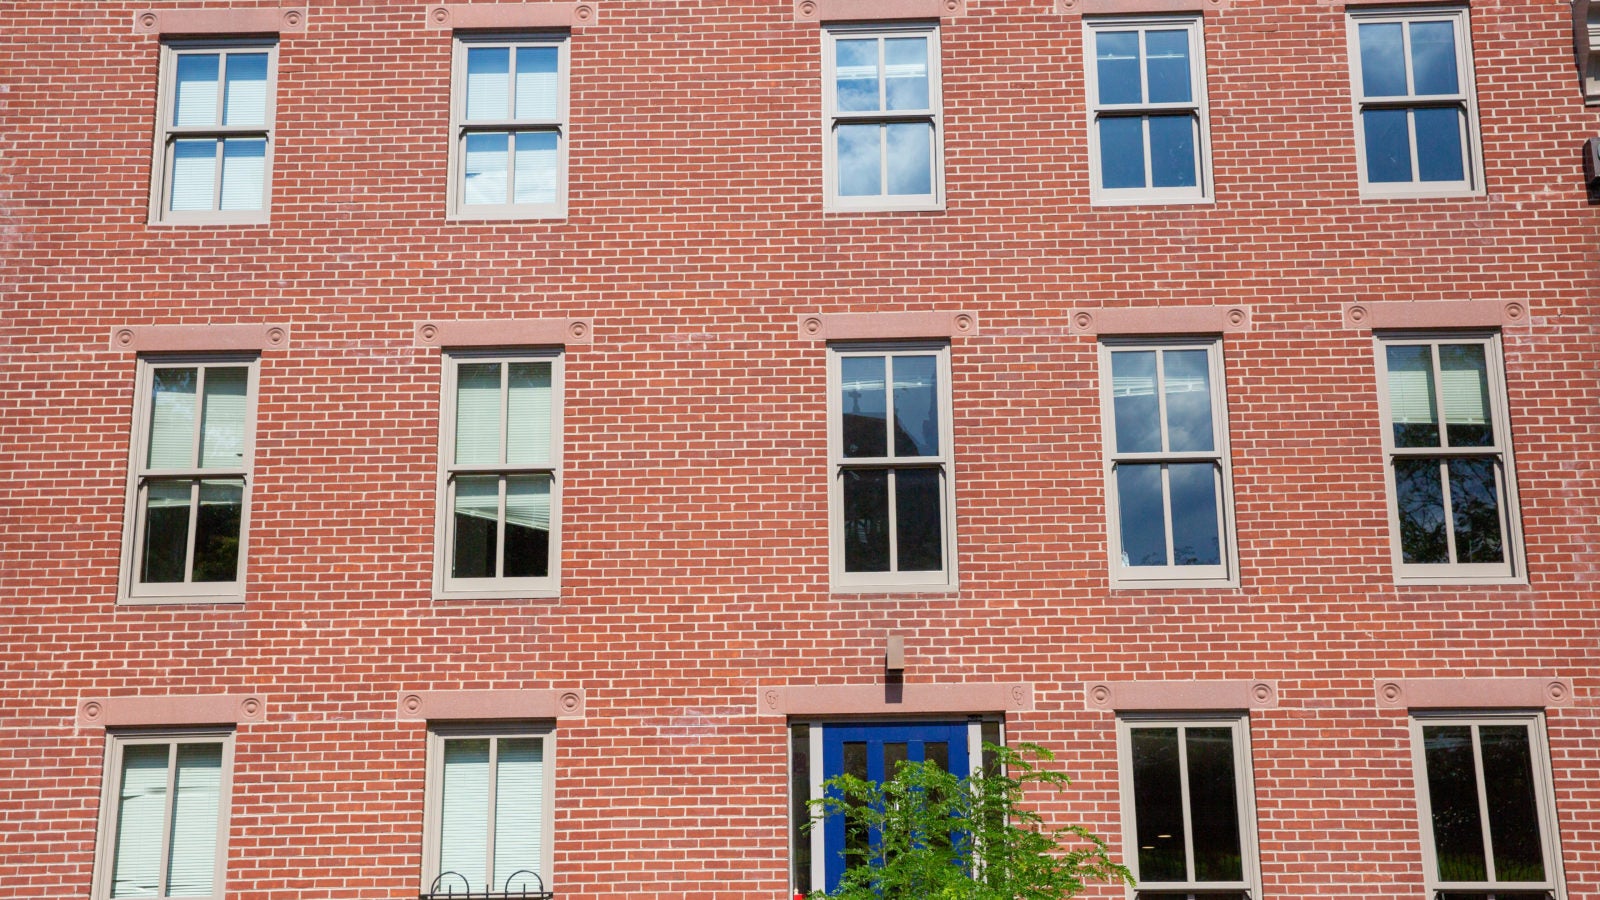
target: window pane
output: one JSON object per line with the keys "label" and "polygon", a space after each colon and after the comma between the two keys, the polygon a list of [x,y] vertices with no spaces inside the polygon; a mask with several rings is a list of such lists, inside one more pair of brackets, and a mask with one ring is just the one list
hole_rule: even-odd
{"label": "window pane", "polygon": [[883,457],[888,456],[886,392],[886,356],[847,356],[840,358],[842,450],[846,458]]}
{"label": "window pane", "polygon": [[1162,355],[1163,374],[1169,449],[1173,451],[1210,451],[1214,449],[1212,397],[1208,350],[1167,350]]}
{"label": "window pane", "polygon": [[1196,881],[1241,881],[1244,877],[1240,832],[1232,728],[1194,728],[1185,729]]}
{"label": "window pane", "polygon": [[1456,94],[1459,89],[1454,31],[1454,23],[1450,21],[1411,22],[1410,33],[1414,93],[1418,95],[1439,94]]}
{"label": "window pane", "polygon": [[520,132],[515,135],[515,152],[514,167],[515,177],[513,203],[555,203],[557,199],[559,160],[557,132]]}
{"label": "window pane", "polygon": [[1391,345],[1386,348],[1386,375],[1390,413],[1394,430],[1393,440],[1396,447],[1439,447],[1439,431],[1437,418],[1432,365],[1432,347],[1425,345]]}
{"label": "window pane", "polygon": [[228,582],[237,580],[237,575],[243,501],[243,480],[205,480],[200,483],[200,509],[197,517],[192,582]]}
{"label": "window pane", "polygon": [[203,897],[212,895],[215,874],[220,808],[222,748],[220,744],[187,743],[178,745],[173,818],[171,826],[167,897]]}
{"label": "window pane", "polygon": [[[551,461],[552,403],[551,362],[518,362],[508,364],[508,396],[507,461],[511,463],[542,463]],[[494,385],[498,389],[498,377]]]}
{"label": "window pane", "polygon": [[504,120],[510,117],[510,80],[509,75],[510,49],[506,47],[476,47],[467,50],[466,115],[467,120]]}
{"label": "window pane", "polygon": [[879,78],[878,41],[874,38],[841,40],[835,42],[836,60],[835,64],[836,94],[837,109],[841,111],[877,111],[881,109],[878,88]]}
{"label": "window pane", "polygon": [[178,126],[213,126],[218,124],[217,96],[220,73],[220,54],[182,53],[176,57],[176,70],[173,125]]}
{"label": "window pane", "polygon": [[255,53],[232,53],[227,56],[223,124],[231,126],[266,126],[267,103],[268,53]]}
{"label": "window pane", "polygon": [[463,194],[463,202],[472,205],[498,205],[507,203],[508,145],[511,135],[497,132],[466,135]]}
{"label": "window pane", "polygon": [[1407,96],[1408,92],[1406,82],[1403,25],[1399,23],[1363,23],[1358,26],[1358,38],[1360,54],[1362,93],[1367,97]]}
{"label": "window pane", "polygon": [[1522,725],[1486,726],[1479,727],[1481,749],[1496,880],[1500,882],[1538,882],[1546,880],[1528,728]]}
{"label": "window pane", "polygon": [[173,143],[173,168],[170,192],[170,209],[174,211],[205,210],[214,209],[217,154],[222,142],[214,139],[183,139]]}
{"label": "window pane", "polygon": [[812,820],[808,802],[811,797],[810,728],[805,724],[793,724],[791,728],[790,755],[791,768],[790,781],[791,855],[793,866],[792,876],[796,893],[809,894],[812,889],[811,870],[811,832],[802,826]]}
{"label": "window pane", "polygon": [[936,571],[942,568],[942,520],[940,506],[941,473],[936,469],[898,469],[895,474],[898,570],[903,571]]}
{"label": "window pane", "polygon": [[881,150],[882,126],[875,124],[842,124],[837,127],[837,154],[840,196],[873,196],[882,194]]}
{"label": "window pane", "polygon": [[1168,472],[1172,502],[1174,552],[1173,563],[1177,565],[1218,565],[1222,562],[1218,528],[1218,498],[1220,474],[1212,463],[1169,464]]}
{"label": "window pane", "polygon": [[917,110],[928,109],[930,104],[928,53],[928,39],[924,37],[890,38],[884,40],[885,66],[885,84],[888,110]]}
{"label": "window pane", "polygon": [[500,363],[459,364],[457,371],[456,419],[454,462],[463,465],[486,465],[500,463],[501,367]]}
{"label": "window pane", "polygon": [[1188,869],[1184,839],[1178,733],[1177,728],[1137,728],[1130,731],[1136,828],[1138,848],[1138,876],[1140,881],[1186,881]]}
{"label": "window pane", "polygon": [[1496,563],[1504,561],[1499,494],[1496,478],[1497,463],[1489,458],[1452,459],[1448,463],[1451,505],[1457,561],[1463,563]]}
{"label": "window pane", "polygon": [[543,786],[543,740],[503,738],[499,741],[496,776],[494,863],[493,880],[495,888],[509,890],[525,888],[531,890],[540,889],[541,881],[523,874],[519,879],[511,877],[522,869],[547,878],[542,866]]}
{"label": "window pane", "polygon": [[244,367],[207,367],[205,374],[205,386],[203,406],[200,466],[205,468],[216,467],[238,468],[243,464],[247,407],[248,369]]}
{"label": "window pane", "polygon": [[893,195],[927,195],[932,193],[932,146],[933,128],[930,123],[892,123],[885,126],[887,134],[888,194]]}
{"label": "window pane", "polygon": [[190,481],[153,481],[146,486],[145,532],[139,579],[141,583],[181,583],[185,581],[185,561],[187,552],[192,486]]}
{"label": "window pane", "polygon": [[552,46],[530,47],[524,46],[516,49],[515,117],[519,120],[532,120],[549,121],[559,117],[559,48]]}
{"label": "window pane", "polygon": [[1117,453],[1161,452],[1160,414],[1156,390],[1156,351],[1114,351],[1111,357],[1115,449]]}
{"label": "window pane", "polygon": [[454,484],[454,540],[451,576],[458,578],[475,578],[496,577],[496,561],[498,552],[497,537],[499,510],[499,478],[495,476],[458,477]]}
{"label": "window pane", "polygon": [[937,359],[931,356],[895,356],[891,362],[894,380],[894,455],[898,457],[935,456],[940,454],[937,373]]}
{"label": "window pane", "polygon": [[[489,784],[489,741],[485,739],[458,739],[445,742],[441,796],[441,812],[439,866],[440,872],[454,872],[462,876],[474,891],[484,890],[487,883]],[[459,888],[459,881],[452,878],[446,881]]]}
{"label": "window pane", "polygon": [[1440,879],[1444,881],[1484,881],[1487,877],[1470,726],[1424,726],[1422,730],[1433,832]]}
{"label": "window pane", "polygon": [[1134,31],[1096,31],[1095,36],[1098,104],[1136,104],[1142,102],[1143,98],[1140,82],[1139,59],[1139,33]]}
{"label": "window pane", "polygon": [[1161,480],[1161,466],[1157,464],[1119,464],[1115,470],[1123,566],[1163,566],[1168,564],[1166,529]]}
{"label": "window pane", "polygon": [[1190,79],[1189,34],[1186,30],[1147,31],[1145,36],[1148,103],[1176,103],[1189,102],[1193,99]]}
{"label": "window pane", "polygon": [[152,400],[150,438],[147,455],[147,467],[153,469],[185,469],[195,465],[194,434],[198,372],[197,368],[153,368],[152,373]]}
{"label": "window pane", "polygon": [[1495,443],[1490,413],[1487,365],[1484,346],[1477,344],[1446,344],[1439,347],[1440,372],[1447,437],[1450,446],[1489,446]]}
{"label": "window pane", "polygon": [[1102,186],[1107,189],[1146,187],[1143,121],[1142,117],[1103,117],[1098,120],[1099,144]]}
{"label": "window pane", "polygon": [[1447,541],[1444,529],[1444,512],[1439,460],[1434,459],[1398,459],[1394,461],[1398,515],[1403,563],[1449,563]]}
{"label": "window pane", "polygon": [[220,208],[224,210],[258,210],[263,208],[265,193],[266,161],[266,140],[259,138],[229,139],[223,141],[222,191]]}
{"label": "window pane", "polygon": [[1197,120],[1191,115],[1148,116],[1150,143],[1152,185],[1156,187],[1192,187],[1197,184],[1196,143]]}
{"label": "window pane", "polygon": [[1464,112],[1457,108],[1422,108],[1413,110],[1417,134],[1418,172],[1420,181],[1459,181],[1464,179],[1464,165],[1462,135]]}
{"label": "window pane", "polygon": [[844,516],[843,533],[845,571],[850,572],[889,572],[888,470],[882,469],[853,470],[842,471]]}
{"label": "window pane", "polygon": [[161,839],[165,823],[167,791],[167,772],[170,744],[126,745],[122,752],[111,898],[157,896],[161,864]]}
{"label": "window pane", "polygon": [[506,511],[504,577],[547,577],[549,572],[551,501],[551,476],[541,475],[508,476],[506,480]]}
{"label": "window pane", "polygon": [[1368,181],[1376,183],[1410,182],[1412,178],[1408,125],[1408,112],[1404,109],[1364,109],[1362,115]]}

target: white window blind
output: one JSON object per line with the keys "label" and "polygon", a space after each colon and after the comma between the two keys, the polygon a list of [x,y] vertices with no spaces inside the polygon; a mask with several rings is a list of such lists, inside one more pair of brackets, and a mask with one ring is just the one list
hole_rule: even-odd
{"label": "white window blind", "polygon": [[202,426],[202,444],[200,464],[201,468],[222,467],[231,468],[241,466],[243,458],[248,395],[248,369],[244,367],[208,367],[205,371],[205,381]]}
{"label": "white window blind", "polygon": [[509,118],[510,104],[510,47],[479,47],[469,49],[467,54],[466,119],[476,121],[497,121]]}
{"label": "white window blind", "polygon": [[524,46],[516,49],[517,69],[515,87],[515,118],[521,120],[546,121],[556,119],[559,114],[559,80],[558,76],[559,50],[553,46]]}
{"label": "white window blind", "polygon": [[268,68],[268,53],[229,53],[226,59],[226,81],[223,116],[223,124],[231,126],[264,126],[266,122],[266,111]]}
{"label": "white window blind", "polygon": [[154,375],[153,386],[151,431],[148,452],[148,467],[154,469],[186,469],[194,464],[193,444],[196,407],[197,369],[157,369]]}
{"label": "white window blind", "polygon": [[466,879],[474,891],[487,888],[488,843],[487,812],[489,808],[490,748],[488,739],[465,739],[445,741],[441,803],[440,844],[440,873],[454,872]]}
{"label": "white window blind", "polygon": [[175,775],[167,895],[171,897],[203,897],[212,895],[215,875],[221,790],[222,748],[220,744],[184,744],[177,747],[177,771]]}
{"label": "white window blind", "polygon": [[137,745],[125,747],[122,757],[121,782],[111,897],[156,897],[159,889],[161,843],[166,805],[168,745]]}
{"label": "white window blind", "polygon": [[224,210],[253,210],[263,208],[265,195],[266,159],[266,141],[259,138],[229,139],[222,141],[223,155],[222,190],[220,208]]}
{"label": "white window blind", "polygon": [[462,465],[495,464],[500,463],[501,366],[497,363],[484,364],[463,364],[458,367],[457,376],[455,462]]}
{"label": "white window blind", "polygon": [[[214,895],[221,809],[223,746],[219,743],[182,743],[178,744],[133,744],[123,748],[111,897],[206,897]],[[162,888],[163,840],[167,843],[164,892]]]}
{"label": "white window blind", "polygon": [[1387,356],[1387,379],[1391,416],[1396,424],[1427,424],[1435,422],[1435,403],[1431,348],[1424,346],[1402,346],[1390,347]]}
{"label": "white window blind", "polygon": [[1482,345],[1441,345],[1440,350],[1441,386],[1446,421],[1451,424],[1481,425],[1489,422],[1488,378],[1485,354]]}
{"label": "white window blind", "polygon": [[506,739],[499,740],[495,807],[494,888],[510,888],[524,886],[517,882],[507,885],[506,880],[518,870],[530,870],[542,876],[542,842],[541,825],[543,817],[543,742],[539,739]]}
{"label": "white window blind", "polygon": [[220,54],[183,53],[177,57],[177,68],[173,124],[182,127],[204,127],[218,124],[218,84],[221,62]]}

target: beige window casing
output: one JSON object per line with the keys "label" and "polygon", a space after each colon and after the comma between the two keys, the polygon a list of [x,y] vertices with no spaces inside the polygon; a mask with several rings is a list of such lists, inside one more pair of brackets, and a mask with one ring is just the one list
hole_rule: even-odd
{"label": "beige window casing", "polygon": [[[437,494],[434,594],[436,600],[555,598],[560,596],[561,516],[564,352],[552,349],[526,352],[447,350],[442,355],[441,416]],[[491,475],[546,474],[550,479],[550,504],[548,576],[542,577],[453,578],[454,528],[454,479],[461,474]],[[460,364],[496,363],[507,364],[526,362],[549,362],[551,369],[550,464],[458,466],[454,463],[457,416],[457,378]],[[502,382],[501,445],[503,449],[507,439],[506,397],[509,388]],[[504,514],[498,524],[502,537],[496,550],[504,556]]]}
{"label": "beige window casing", "polygon": [[[1405,584],[1527,584],[1527,580],[1504,371],[1500,332],[1478,330],[1458,332],[1388,332],[1375,334],[1375,358],[1385,463],[1384,467],[1392,561],[1396,581]],[[1406,563],[1403,559],[1395,469],[1396,460],[1407,457],[1444,459],[1467,457],[1489,458],[1495,460],[1499,490],[1504,563],[1455,563],[1454,539],[1449,505],[1445,513],[1445,532],[1453,561],[1445,563]],[[1433,346],[1435,405],[1442,403],[1438,349],[1440,345],[1479,344],[1485,348],[1489,400],[1495,443],[1488,447],[1395,448],[1391,399],[1389,395],[1386,347],[1405,344]],[[1441,414],[1440,431],[1445,432]]]}
{"label": "beige window casing", "polygon": [[[443,796],[445,741],[461,739],[539,739],[542,743],[542,798],[540,851],[542,871],[538,872],[546,891],[555,891],[553,839],[556,756],[555,724],[550,722],[517,722],[502,721],[475,723],[433,723],[428,728],[424,812],[424,831],[421,890],[427,891],[440,874],[441,841],[443,832]],[[485,829],[493,829],[493,810],[485,810]]]}
{"label": "beige window casing", "polygon": [[[278,64],[278,41],[276,37],[187,39],[161,42],[157,117],[153,150],[152,183],[148,221],[154,225],[207,225],[262,224],[270,220],[276,135],[275,120]],[[262,207],[258,210],[169,210],[174,172],[174,150],[176,140],[186,137],[241,138],[257,137],[265,140]],[[173,122],[176,110],[178,56],[186,54],[230,53],[239,51],[254,52],[265,51],[268,55],[265,95],[265,124],[259,125],[176,126]],[[215,177],[214,202],[221,203],[223,166],[219,160]],[[223,93],[226,86],[219,77],[218,110],[222,109]]]}
{"label": "beige window casing", "polygon": [[[255,428],[259,377],[259,356],[224,355],[141,357],[138,361],[122,555],[118,594],[119,602],[129,604],[188,602],[244,602],[248,566]],[[191,582],[198,504],[191,513],[184,583],[153,583],[141,581],[138,574],[145,535],[147,512],[145,497],[150,482],[157,479],[198,481],[203,478],[237,478],[243,482],[235,580],[231,582]],[[201,467],[178,469],[152,469],[145,464],[152,433],[154,373],[160,369],[241,368],[248,368],[241,465],[235,468]],[[198,448],[202,427],[203,381],[197,381],[194,442]]]}
{"label": "beige window casing", "polygon": [[[234,730],[227,728],[183,728],[179,729],[141,730],[107,734],[94,869],[91,891],[92,900],[111,900],[121,803],[123,753],[127,747],[141,745],[170,745],[167,781],[167,811],[164,820],[170,824],[172,817],[174,767],[172,761],[177,744],[220,744],[222,749],[213,893],[192,900],[221,900],[227,895],[225,882],[231,802],[231,781],[233,764]],[[169,826],[159,838],[163,842],[159,863],[164,883],[171,852]]]}
{"label": "beige window casing", "polygon": [[[834,592],[855,593],[890,591],[954,591],[958,589],[953,418],[950,347],[946,341],[910,341],[887,343],[857,342],[835,343],[828,345],[828,419],[831,587]],[[897,571],[893,565],[887,572],[846,572],[845,565],[843,473],[850,468],[937,468],[942,476],[941,509],[943,569],[936,571]],[[941,454],[936,457],[915,457],[915,463],[903,457],[846,458],[843,454],[843,425],[841,359],[853,356],[929,356],[937,359],[939,436]],[[893,559],[898,531],[895,520],[895,492],[888,491],[890,552]]]}
{"label": "beige window casing", "polygon": [[[567,214],[569,138],[570,33],[563,31],[537,31],[510,33],[466,31],[455,33],[452,43],[451,116],[448,153],[450,182],[447,194],[447,213],[450,218],[465,220],[527,219],[563,219]],[[471,121],[467,120],[467,58],[469,49],[483,47],[532,47],[555,47],[558,52],[557,88],[558,96],[556,117],[549,119],[542,118]],[[508,168],[506,204],[466,204],[465,199],[466,138],[470,133],[493,133],[539,132],[557,134],[556,199],[551,203],[518,203],[514,202],[513,169]],[[513,86],[510,102],[514,103],[515,70],[507,74]],[[515,166],[513,147],[509,151],[508,165]]]}

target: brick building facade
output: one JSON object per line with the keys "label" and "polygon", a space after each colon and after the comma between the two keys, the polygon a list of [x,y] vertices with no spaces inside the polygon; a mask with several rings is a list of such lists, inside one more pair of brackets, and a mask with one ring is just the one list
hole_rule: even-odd
{"label": "brick building facade", "polygon": [[531,868],[557,897],[775,898],[828,881],[829,837],[795,837],[790,814],[839,753],[975,760],[981,737],[1049,746],[1076,783],[1042,807],[1103,834],[1163,899],[1213,887],[1265,898],[1600,898],[1600,626],[1594,593],[1600,557],[1600,321],[1594,312],[1600,220],[1586,196],[1579,149],[1597,126],[1573,67],[1574,10],[1549,0],[1384,5],[1296,0],[716,0],[425,4],[339,0],[302,7],[128,5],[60,0],[15,10],[3,34],[5,320],[0,325],[1,530],[0,897],[413,898],[453,871],[476,891]]}

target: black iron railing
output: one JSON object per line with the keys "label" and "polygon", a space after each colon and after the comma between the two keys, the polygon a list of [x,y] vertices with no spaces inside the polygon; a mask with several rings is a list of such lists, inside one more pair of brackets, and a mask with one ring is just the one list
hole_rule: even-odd
{"label": "black iron railing", "polygon": [[546,890],[541,876],[531,870],[523,869],[512,873],[506,880],[502,890],[495,890],[489,887],[474,891],[466,877],[455,871],[443,872],[434,880],[429,889],[419,895],[419,900],[554,900],[555,894]]}

